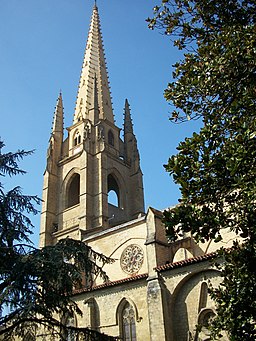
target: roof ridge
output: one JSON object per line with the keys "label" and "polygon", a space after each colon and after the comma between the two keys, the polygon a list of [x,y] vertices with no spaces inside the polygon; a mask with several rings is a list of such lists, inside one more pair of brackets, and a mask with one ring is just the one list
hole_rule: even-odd
{"label": "roof ridge", "polygon": [[217,251],[210,253],[195,257],[194,257],[180,261],[174,262],[175,263],[170,263],[153,268],[158,272],[163,271],[170,269],[181,267],[202,261],[211,259],[217,256],[218,255]]}

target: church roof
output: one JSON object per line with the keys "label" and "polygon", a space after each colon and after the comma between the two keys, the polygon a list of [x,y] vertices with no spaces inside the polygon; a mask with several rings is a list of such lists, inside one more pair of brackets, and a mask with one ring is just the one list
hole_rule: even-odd
{"label": "church roof", "polygon": [[204,255],[191,258],[185,260],[179,261],[173,263],[169,263],[161,266],[156,267],[155,270],[158,272],[164,271],[186,266],[201,262],[203,261],[210,260],[217,257],[217,252],[213,252]]}

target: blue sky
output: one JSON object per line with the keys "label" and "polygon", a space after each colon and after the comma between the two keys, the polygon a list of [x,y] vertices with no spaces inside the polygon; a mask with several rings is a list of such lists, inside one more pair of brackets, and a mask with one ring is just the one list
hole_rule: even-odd
{"label": "blue sky", "polygon": [[[25,193],[41,195],[43,176],[46,159],[46,151],[50,134],[54,109],[60,88],[63,95],[66,127],[71,126],[84,51],[94,0],[1,0],[0,5],[0,105],[1,124],[0,135],[6,145],[5,151],[26,150],[35,149],[34,155],[27,158],[20,165],[29,172],[23,177],[13,178],[11,182],[4,180],[7,186],[21,185]],[[127,1],[109,0],[98,0],[105,51],[113,100],[113,105],[117,126],[122,127],[123,111],[125,97],[129,100],[141,158],[141,165],[144,175],[144,183],[146,207],[151,206],[162,209],[177,203],[179,192],[178,188],[163,168],[163,164],[167,162],[169,156],[175,153],[179,142],[198,128],[198,123],[190,122],[180,125],[176,125],[168,121],[170,107],[163,98],[163,92],[172,74],[172,66],[182,55],[173,47],[168,38],[157,31],[150,31],[145,20],[148,16],[152,16],[152,8],[161,0],[131,0]],[[34,240],[37,244],[40,215],[33,220],[36,226]]]}

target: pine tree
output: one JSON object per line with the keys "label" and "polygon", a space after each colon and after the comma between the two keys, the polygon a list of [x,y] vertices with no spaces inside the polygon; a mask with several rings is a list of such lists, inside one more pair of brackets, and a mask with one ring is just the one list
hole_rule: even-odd
{"label": "pine tree", "polygon": [[[101,276],[105,282],[108,278],[106,274],[102,269],[102,265],[113,261],[101,254],[96,253],[82,242],[67,238],[59,241],[55,246],[48,246],[41,249],[34,248],[28,236],[32,233],[33,225],[29,215],[39,213],[33,205],[41,203],[37,196],[22,195],[21,187],[16,187],[5,193],[3,184],[0,180],[0,305],[2,313],[0,319],[0,335],[7,337],[14,335],[24,336],[28,329],[35,329],[45,327],[51,335],[57,334],[59,338],[64,337],[66,326],[62,322],[64,317],[82,313],[79,307],[71,298],[75,288],[82,288],[84,277]],[[15,153],[3,153],[4,142],[0,141],[0,177],[13,176],[26,173],[19,168],[18,162],[26,156],[30,155],[33,151],[27,151],[22,150]],[[112,339],[97,332],[93,332],[86,329],[73,328],[74,332],[83,333],[88,336],[94,333],[95,340],[108,340]]]}

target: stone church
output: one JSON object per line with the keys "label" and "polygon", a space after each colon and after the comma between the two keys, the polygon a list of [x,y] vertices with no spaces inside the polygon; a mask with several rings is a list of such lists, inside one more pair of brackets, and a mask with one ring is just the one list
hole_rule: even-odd
{"label": "stone church", "polygon": [[[64,140],[63,123],[63,106],[61,93],[58,99],[47,154],[47,164],[44,176],[40,237],[40,246],[53,245],[59,240],[66,237],[81,240],[98,252],[115,259],[115,263],[104,265],[104,269],[109,277],[109,282],[104,283],[98,278],[93,278],[93,289],[85,288],[74,293],[74,298],[83,312],[83,317],[74,317],[72,323],[77,326],[91,328],[126,341],[174,341],[209,340],[208,326],[209,320],[215,314],[214,305],[208,294],[209,279],[213,285],[218,285],[220,278],[219,273],[210,261],[215,257],[216,244],[212,243],[199,245],[188,235],[173,243],[167,241],[164,227],[161,222],[162,212],[150,207],[145,211],[142,172],[140,166],[140,157],[134,132],[129,103],[125,99],[124,108],[124,124],[121,138],[121,129],[115,125],[109,83],[99,18],[98,7],[94,5],[81,74],[72,126],[67,128],[68,137]],[[202,327],[200,331],[195,328],[199,323]]]}

